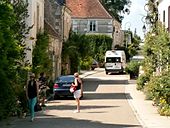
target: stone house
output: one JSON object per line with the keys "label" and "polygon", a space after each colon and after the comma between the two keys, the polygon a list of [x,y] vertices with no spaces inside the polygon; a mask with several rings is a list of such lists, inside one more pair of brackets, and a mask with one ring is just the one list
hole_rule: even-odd
{"label": "stone house", "polygon": [[102,5],[99,0],[66,0],[66,5],[72,12],[71,11],[72,27],[72,31],[82,34],[104,34],[110,36],[112,39],[113,33],[113,19],[112,17],[106,10]]}
{"label": "stone house", "polygon": [[26,54],[25,58],[25,62],[30,63],[28,64],[32,65],[32,56],[33,48],[35,45],[35,43],[37,39],[37,37],[36,37],[38,32],[44,29],[44,0],[29,0],[28,3],[28,13],[29,17],[26,20],[26,22],[29,27],[32,26],[31,31],[30,29],[28,36],[27,34],[26,44],[26,48],[25,52]]}
{"label": "stone house", "polygon": [[70,10],[65,6],[64,1],[65,0],[45,0],[45,14],[44,12],[45,18],[44,17],[45,25],[45,29],[48,33],[50,37],[49,48],[52,54],[51,55],[53,63],[53,74],[52,72],[53,81],[57,76],[61,75],[62,58],[61,58],[63,42],[67,40],[68,38],[71,25],[71,21]]}
{"label": "stone house", "polygon": [[37,33],[42,31],[43,32],[44,30],[48,32],[49,36],[50,36],[49,49],[51,51],[51,55],[53,62],[53,71],[52,76],[54,80],[57,76],[61,75],[61,59],[62,45],[64,41],[68,39],[70,29],[71,25],[71,18],[70,13],[71,11],[65,6],[64,1],[65,0],[29,0],[28,3],[28,13],[29,17],[26,20],[27,25],[32,27],[27,36],[26,43],[26,49],[25,53],[26,53],[25,61],[32,65],[32,52],[35,45],[35,43],[37,39]]}
{"label": "stone house", "polygon": [[114,25],[113,29],[114,27],[113,32],[113,41],[112,48],[113,50],[116,45],[123,46],[124,44],[124,31],[121,30],[121,23],[115,19],[113,22],[113,27]]}

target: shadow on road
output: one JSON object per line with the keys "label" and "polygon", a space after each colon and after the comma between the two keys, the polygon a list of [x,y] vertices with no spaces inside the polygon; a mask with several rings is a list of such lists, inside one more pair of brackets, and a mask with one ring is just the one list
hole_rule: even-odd
{"label": "shadow on road", "polygon": [[[74,110],[75,109],[75,105],[51,105],[53,106],[49,106],[48,105],[47,110],[58,110],[62,111],[69,110]],[[86,110],[93,109],[98,109],[102,108],[100,109],[105,108],[110,108],[121,107],[119,106],[113,106],[103,105],[101,104],[100,106],[94,105],[83,105],[81,106],[81,110],[85,110],[86,108]]]}
{"label": "shadow on road", "polygon": [[124,100],[128,99],[132,99],[132,98],[129,93],[84,93],[83,101],[84,100],[101,100],[105,99],[106,100],[110,99],[114,100],[119,99],[117,100],[122,99],[126,99]]}
{"label": "shadow on road", "polygon": [[102,84],[128,84],[128,80],[111,80],[105,79],[107,80],[96,78],[86,78],[82,80],[84,81],[82,82],[98,82]]}
{"label": "shadow on road", "polygon": [[5,127],[5,126],[0,127],[3,128],[104,128],[102,127],[107,128],[143,128],[139,125],[123,124],[108,124],[100,122],[88,120],[78,119],[76,119],[68,117],[59,117],[51,115],[40,115],[38,116],[37,116],[35,121],[34,122],[30,122],[29,123],[28,118],[23,119],[19,119]]}
{"label": "shadow on road", "polygon": [[[24,119],[16,119],[5,125],[1,125],[0,124],[1,128],[104,128],[142,128],[142,126],[141,125],[133,124],[110,124],[92,120],[82,119],[78,119],[70,117],[60,117],[56,115],[50,115],[48,112],[38,112],[36,118],[34,122],[29,122],[29,116]],[[96,100],[111,99],[115,100],[122,99],[130,99],[132,98],[129,93],[98,93],[92,92],[94,93],[84,93],[84,96],[83,100]],[[102,81],[98,79],[87,79],[84,81],[87,86],[90,83],[92,86],[89,88],[85,86],[83,91],[95,91],[99,84],[103,84],[112,85],[114,86],[115,83],[124,84],[129,81],[107,80],[102,80]],[[107,105],[101,103],[99,106],[95,105],[82,105],[81,108],[82,110],[97,109],[102,109],[101,111],[91,112],[86,112],[89,114],[101,113],[105,113],[102,108],[117,108],[121,106]],[[56,104],[56,105],[47,106],[46,109],[47,111],[50,110],[58,110],[60,111],[73,110],[75,109],[75,105],[69,105],[71,104],[64,105],[60,104]],[[59,103],[62,101],[53,101],[51,102]],[[115,116],[114,113],[113,116]]]}

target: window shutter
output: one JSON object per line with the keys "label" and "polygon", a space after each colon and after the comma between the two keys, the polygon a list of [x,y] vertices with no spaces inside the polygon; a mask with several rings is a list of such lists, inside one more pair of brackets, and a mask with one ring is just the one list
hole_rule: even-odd
{"label": "window shutter", "polygon": [[170,33],[170,5],[168,8],[168,30]]}

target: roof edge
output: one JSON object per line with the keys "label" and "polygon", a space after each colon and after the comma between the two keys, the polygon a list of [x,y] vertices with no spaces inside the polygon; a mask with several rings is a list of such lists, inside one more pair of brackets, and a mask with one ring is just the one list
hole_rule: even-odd
{"label": "roof edge", "polygon": [[97,0],[99,3],[101,7],[102,7],[109,17],[113,19],[113,18],[106,9],[103,5],[99,0]]}

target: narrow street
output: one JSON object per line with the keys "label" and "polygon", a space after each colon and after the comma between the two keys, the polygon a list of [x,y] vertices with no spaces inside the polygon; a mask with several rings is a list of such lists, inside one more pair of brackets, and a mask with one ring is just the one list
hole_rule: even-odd
{"label": "narrow street", "polygon": [[109,128],[140,128],[142,127],[136,118],[134,113],[128,103],[127,98],[130,98],[129,94],[125,92],[125,86],[127,85],[128,77],[127,75],[105,75],[104,71],[99,71],[98,73],[88,76],[83,79],[84,85],[84,97],[81,101],[81,113],[73,113],[76,107],[74,99],[70,98],[61,99],[49,101],[47,105],[48,105],[46,109],[42,111],[37,113],[36,121],[32,122],[29,122],[29,116],[24,119],[18,119],[9,125],[8,124],[8,128],[65,128],[104,128],[102,127]]}

